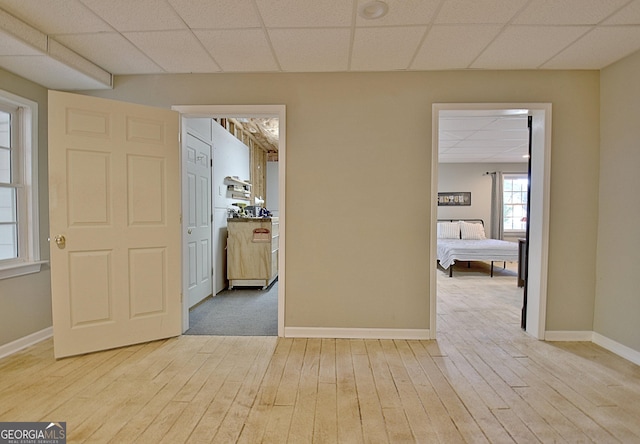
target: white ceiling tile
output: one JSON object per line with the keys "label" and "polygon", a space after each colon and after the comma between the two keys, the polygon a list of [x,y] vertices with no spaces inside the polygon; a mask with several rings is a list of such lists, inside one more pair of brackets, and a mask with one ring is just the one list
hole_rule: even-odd
{"label": "white ceiling tile", "polygon": [[143,73],[148,74],[164,72],[163,70],[130,42],[119,33],[112,32],[108,33],[63,35],[57,36],[56,40],[79,54],[88,54],[92,62],[113,74],[138,74]]}
{"label": "white ceiling tile", "polygon": [[521,14],[514,19],[513,24],[550,25],[594,25],[599,23],[624,5],[628,0],[553,0],[537,0],[530,3]]}
{"label": "white ceiling tile", "polygon": [[0,7],[18,18],[35,27],[45,34],[76,33],[106,31],[112,30],[110,26],[98,17],[88,8],[77,0],[2,0]]}
{"label": "white ceiling tile", "polygon": [[486,127],[495,121],[495,117],[475,116],[473,117],[469,116],[464,117],[454,117],[440,118],[439,125],[440,131],[447,130],[447,131],[468,130],[476,131]]}
{"label": "white ceiling tile", "polygon": [[502,117],[498,118],[493,122],[485,127],[485,129],[492,129],[505,131],[512,130],[521,130],[528,132],[527,126],[528,124],[526,116],[517,116],[512,117]]}
{"label": "white ceiling tile", "polygon": [[289,0],[255,0],[264,23],[268,27],[343,27],[351,25],[354,12],[353,1],[337,0],[317,0],[311,1]]}
{"label": "white ceiling tile", "polygon": [[525,4],[529,0],[445,0],[443,5],[436,18],[435,23],[440,24],[460,24],[464,23],[485,24],[502,24],[508,22]]}
{"label": "white ceiling tile", "polygon": [[471,68],[512,69],[533,69],[537,68],[580,37],[588,31],[589,27],[576,26],[558,27],[523,26],[510,26],[496,38],[496,39],[478,58],[473,64]]}
{"label": "white ceiling tile", "polygon": [[410,69],[425,70],[438,70],[467,68],[480,53],[495,37],[503,27],[499,25],[472,25],[436,25],[431,28]]}
{"label": "white ceiling tile", "polygon": [[640,0],[635,0],[603,22],[603,24],[608,25],[632,25],[630,24],[639,25],[640,23]]}
{"label": "white ceiling tile", "polygon": [[350,36],[352,32],[348,29],[273,29],[268,32],[280,65],[284,71],[298,72],[303,71],[346,71],[348,67]]}
{"label": "white ceiling tile", "polygon": [[426,27],[417,26],[413,27],[356,28],[351,63],[351,69],[356,71],[375,70],[398,70],[407,69],[426,30]]}
{"label": "white ceiling tile", "polygon": [[464,140],[459,142],[457,146],[461,148],[475,148],[479,147],[488,149],[507,148],[512,148],[519,145],[523,142],[521,140],[497,139],[491,139],[481,140],[475,139],[477,140]]}
{"label": "white ceiling tile", "polygon": [[189,73],[218,72],[220,69],[205,50],[200,43],[190,31],[158,31],[154,32],[136,32],[123,34],[133,43],[166,71],[176,73]]}
{"label": "white ceiling tile", "polygon": [[[264,33],[263,29],[253,29],[249,30],[224,30],[212,31],[206,30],[194,31],[194,33],[214,58],[223,71],[228,72],[263,71],[274,71],[279,69]],[[243,57],[238,57],[239,53]]]}
{"label": "white ceiling tile", "polygon": [[477,132],[473,137],[474,140],[494,140],[500,138],[504,139],[517,140],[528,140],[528,130],[526,129],[515,130],[493,129],[484,129]]}
{"label": "white ceiling tile", "polygon": [[217,0],[214,2],[210,0],[169,0],[169,2],[191,29],[230,29],[241,28],[260,27],[261,23],[256,9],[252,0]]}
{"label": "white ceiling tile", "polygon": [[640,49],[640,27],[599,27],[589,33],[541,67],[548,69],[600,69]]}
{"label": "white ceiling tile", "polygon": [[475,131],[472,130],[460,129],[452,131],[443,130],[442,127],[439,131],[439,137],[440,141],[456,141],[463,140],[475,134]]}
{"label": "white ceiling tile", "polygon": [[82,2],[117,30],[121,32],[134,31],[172,30],[183,29],[187,28],[183,21],[169,4],[164,1],[152,0],[82,0]]}
{"label": "white ceiling tile", "polygon": [[[388,13],[379,19],[369,20],[356,15],[356,26],[372,26],[423,25],[431,22],[441,0],[386,0],[388,7]],[[358,7],[363,4],[371,0],[358,0]]]}

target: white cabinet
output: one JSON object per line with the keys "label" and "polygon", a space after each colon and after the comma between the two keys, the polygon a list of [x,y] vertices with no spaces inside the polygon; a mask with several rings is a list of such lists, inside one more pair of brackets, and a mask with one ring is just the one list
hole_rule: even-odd
{"label": "white cabinet", "polygon": [[260,286],[265,289],[274,281],[278,273],[279,222],[277,217],[271,218],[231,218],[227,220],[228,237],[227,242],[227,278],[229,282],[229,290],[236,286]]}

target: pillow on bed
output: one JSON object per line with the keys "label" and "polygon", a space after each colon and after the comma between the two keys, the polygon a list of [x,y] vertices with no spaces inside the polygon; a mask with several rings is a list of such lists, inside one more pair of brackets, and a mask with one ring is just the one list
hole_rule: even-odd
{"label": "pillow on bed", "polygon": [[482,240],[486,239],[483,225],[479,223],[471,223],[460,221],[460,228],[463,240]]}
{"label": "pillow on bed", "polygon": [[458,222],[437,222],[437,238],[442,239],[460,239],[460,226]]}

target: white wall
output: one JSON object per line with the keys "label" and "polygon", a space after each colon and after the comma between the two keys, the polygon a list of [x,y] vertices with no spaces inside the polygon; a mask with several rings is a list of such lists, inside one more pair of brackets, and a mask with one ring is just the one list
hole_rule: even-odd
{"label": "white wall", "polygon": [[227,209],[235,202],[249,203],[249,202],[227,197],[227,186],[224,182],[224,178],[228,176],[236,176],[242,180],[250,180],[250,149],[215,121],[211,120],[212,124],[212,138],[214,147],[213,162],[213,174],[212,181],[214,206],[214,231],[213,235],[215,277],[215,294],[227,288],[226,271]]}
{"label": "white wall", "polygon": [[526,173],[528,165],[524,163],[507,164],[503,163],[440,163],[438,167],[438,192],[471,192],[471,206],[438,206],[438,219],[483,219],[487,236],[491,231],[491,201],[492,181],[490,175],[483,175],[487,172],[497,171],[507,173]]}
{"label": "white wall", "polygon": [[278,162],[267,162],[266,177],[266,198],[265,207],[272,212],[273,216],[279,216],[279,166]]}

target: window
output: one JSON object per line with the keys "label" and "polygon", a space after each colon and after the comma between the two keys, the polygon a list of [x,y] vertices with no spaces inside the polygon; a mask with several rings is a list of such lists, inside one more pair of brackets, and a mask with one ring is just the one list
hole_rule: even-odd
{"label": "window", "polygon": [[37,194],[37,103],[0,90],[0,279],[40,271]]}
{"label": "window", "polygon": [[503,174],[503,228],[505,232],[524,232],[526,228],[528,188],[528,179],[527,175],[521,174]]}

